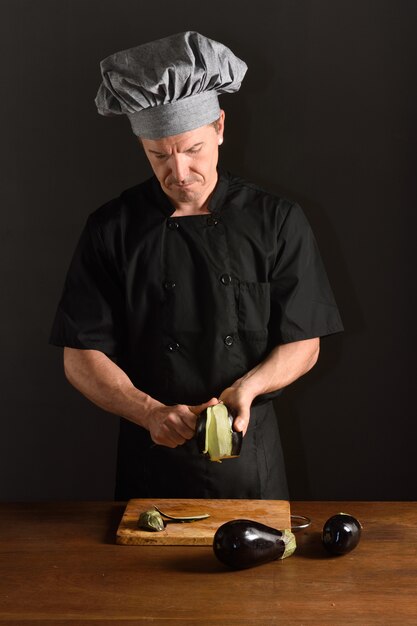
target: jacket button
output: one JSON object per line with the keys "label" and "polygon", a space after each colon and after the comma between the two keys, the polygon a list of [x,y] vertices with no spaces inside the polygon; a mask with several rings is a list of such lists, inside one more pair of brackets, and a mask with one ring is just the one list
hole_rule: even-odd
{"label": "jacket button", "polygon": [[167,224],[167,225],[169,229],[174,230],[178,228],[178,222],[172,219],[168,219]]}
{"label": "jacket button", "polygon": [[229,347],[233,345],[234,341],[234,340],[233,336],[229,335],[225,337],[224,340],[225,345]]}
{"label": "jacket button", "polygon": [[180,346],[178,343],[174,342],[168,345],[168,351],[174,353],[172,352],[176,352],[179,350]]}
{"label": "jacket button", "polygon": [[221,283],[226,286],[230,284],[232,280],[231,276],[228,274],[222,274],[220,278]]}
{"label": "jacket button", "polygon": [[220,221],[218,217],[216,216],[211,216],[207,218],[207,224],[210,226],[216,226],[219,222]]}
{"label": "jacket button", "polygon": [[174,290],[176,286],[176,283],[173,281],[166,281],[164,284],[164,288],[169,291]]}

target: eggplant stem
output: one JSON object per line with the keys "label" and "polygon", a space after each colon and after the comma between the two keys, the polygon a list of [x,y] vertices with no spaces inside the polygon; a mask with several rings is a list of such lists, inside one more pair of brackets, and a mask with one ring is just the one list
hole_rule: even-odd
{"label": "eggplant stem", "polygon": [[282,538],[285,544],[285,548],[283,553],[280,559],[286,558],[292,555],[296,549],[296,540],[294,535],[291,530],[287,529],[282,531]]}

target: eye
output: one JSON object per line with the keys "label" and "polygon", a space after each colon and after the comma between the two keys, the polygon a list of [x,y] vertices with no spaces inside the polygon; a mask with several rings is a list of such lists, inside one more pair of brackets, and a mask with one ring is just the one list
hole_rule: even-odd
{"label": "eye", "polygon": [[201,147],[195,149],[191,149],[186,152],[189,154],[196,154],[201,151]]}

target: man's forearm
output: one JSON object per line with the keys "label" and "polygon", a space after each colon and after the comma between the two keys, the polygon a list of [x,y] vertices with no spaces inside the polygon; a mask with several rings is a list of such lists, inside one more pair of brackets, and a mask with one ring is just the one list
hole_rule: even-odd
{"label": "man's forearm", "polygon": [[139,425],[149,429],[148,419],[151,409],[161,404],[152,397],[136,388],[124,371],[102,352],[94,350],[84,350],[64,348],[64,367],[66,376],[70,383],[87,398],[101,408],[107,411],[125,418]]}
{"label": "man's forearm", "polygon": [[243,387],[254,398],[261,394],[272,392],[287,386],[309,371],[314,366],[318,359],[320,343],[318,338],[311,339],[280,345],[273,349],[266,359],[249,371],[235,383]]}
{"label": "man's forearm", "polygon": [[179,404],[172,406],[167,406],[135,387],[122,369],[103,353],[99,351],[64,348],[64,365],[66,377],[72,385],[86,397],[101,408],[126,419],[148,430],[153,441],[157,444],[173,448],[183,444],[194,436],[197,416],[208,406],[218,402],[218,398],[213,398],[197,406],[191,406]]}

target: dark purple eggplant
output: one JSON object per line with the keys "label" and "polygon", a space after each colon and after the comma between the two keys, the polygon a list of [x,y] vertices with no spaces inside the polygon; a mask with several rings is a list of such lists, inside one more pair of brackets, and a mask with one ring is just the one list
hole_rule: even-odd
{"label": "dark purple eggplant", "polygon": [[237,519],[225,523],[216,530],[213,542],[213,549],[216,556],[222,563],[233,569],[245,569],[266,563],[278,559],[283,559],[291,555],[296,548],[295,536],[289,529],[279,530],[255,521],[244,519]]}
{"label": "dark purple eggplant", "polygon": [[322,537],[322,542],[327,551],[333,555],[342,555],[347,553],[354,549],[358,544],[361,536],[361,531],[362,527],[359,521],[351,515],[344,513],[339,513],[329,518],[323,526]]}
{"label": "dark purple eggplant", "polygon": [[213,461],[220,461],[223,459],[238,457],[241,451],[243,436],[242,432],[233,431],[233,426],[234,418],[228,409],[222,402],[216,405],[208,407],[198,416],[195,437],[199,451]]}
{"label": "dark purple eggplant", "polygon": [[198,416],[196,425],[195,438],[197,443],[198,449],[201,454],[208,454],[204,452],[206,445],[206,431],[207,415],[207,411],[205,410]]}

